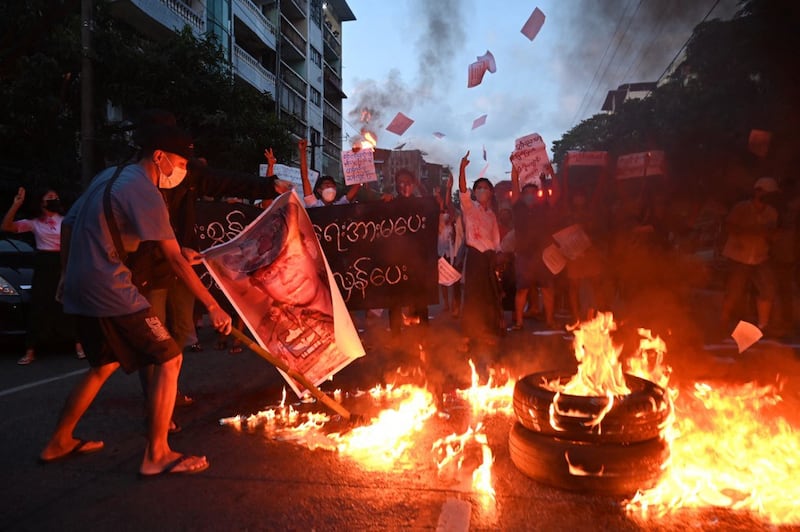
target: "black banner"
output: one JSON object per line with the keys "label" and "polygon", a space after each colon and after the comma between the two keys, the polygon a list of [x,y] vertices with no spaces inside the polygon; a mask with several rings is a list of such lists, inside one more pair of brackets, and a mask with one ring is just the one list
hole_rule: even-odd
{"label": "black banner", "polygon": [[[399,199],[389,202],[372,202],[307,209],[316,234],[348,309],[384,308],[399,304],[430,304],[438,301],[437,237],[439,208],[434,198]],[[232,204],[198,201],[196,230],[202,250],[232,238],[261,213],[260,209],[243,204]],[[214,280],[204,271],[203,281],[208,285]]]}

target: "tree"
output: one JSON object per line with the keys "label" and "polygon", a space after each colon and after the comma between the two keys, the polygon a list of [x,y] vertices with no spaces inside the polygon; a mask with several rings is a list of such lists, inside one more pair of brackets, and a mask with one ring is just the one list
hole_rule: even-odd
{"label": "tree", "polygon": [[[179,124],[193,133],[198,154],[205,157],[215,166],[253,172],[263,160],[263,148],[272,146],[279,160],[290,160],[295,150],[287,129],[275,116],[275,104],[269,95],[236,81],[218,43],[211,37],[198,39],[187,28],[160,41],[150,40],[110,14],[108,1],[95,0],[95,29],[93,39],[95,70],[94,92],[97,170],[131,153],[124,127],[129,126],[142,110],[149,108],[169,109],[176,114]],[[0,56],[0,171],[33,186],[48,183],[61,188],[75,186],[79,181],[80,83],[80,38],[79,3],[74,0],[14,2],[5,0],[0,25],[6,43],[19,43]],[[121,123],[105,123],[107,103],[123,109],[124,119]]]}

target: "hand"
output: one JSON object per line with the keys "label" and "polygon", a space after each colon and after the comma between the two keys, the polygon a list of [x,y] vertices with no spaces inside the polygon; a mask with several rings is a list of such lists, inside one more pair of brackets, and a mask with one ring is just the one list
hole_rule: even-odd
{"label": "hand", "polygon": [[298,140],[298,150],[300,154],[301,158],[306,156],[306,154],[308,146],[308,141],[309,140],[302,138]]}
{"label": "hand", "polygon": [[266,159],[270,165],[273,165],[277,163],[277,160],[274,155],[271,147],[264,150],[264,155]]}
{"label": "hand", "polygon": [[193,266],[202,263],[203,255],[199,252],[191,248],[186,247],[182,247],[180,251],[189,264]]}
{"label": "hand", "polygon": [[469,158],[470,151],[467,151],[465,155],[462,159],[460,165],[461,170],[464,170],[469,164],[470,163]]}
{"label": "hand", "polygon": [[226,335],[230,333],[232,326],[232,319],[228,314],[217,305],[213,305],[208,309],[209,313],[209,318],[213,327],[219,332]]}
{"label": "hand", "polygon": [[291,182],[284,180],[280,179],[276,179],[274,183],[274,188],[277,194],[282,194],[291,190],[292,190],[293,186]]}
{"label": "hand", "polygon": [[454,177],[452,172],[449,172],[449,176],[446,182],[447,191],[453,190],[452,189],[454,181]]}
{"label": "hand", "polygon": [[18,207],[22,205],[25,199],[26,192],[24,187],[19,187],[16,195],[14,199],[14,205]]}
{"label": "hand", "polygon": [[383,193],[381,196],[381,200],[385,202],[393,201],[394,197],[392,194],[388,193]]}

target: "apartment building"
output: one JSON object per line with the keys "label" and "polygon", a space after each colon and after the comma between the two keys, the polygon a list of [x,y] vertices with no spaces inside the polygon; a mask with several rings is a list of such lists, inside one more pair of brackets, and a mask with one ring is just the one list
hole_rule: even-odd
{"label": "apartment building", "polygon": [[343,23],[356,20],[346,0],[112,0],[112,12],[154,38],[188,25],[198,36],[210,33],[216,35],[238,78],[271,95],[276,103],[276,113],[287,122],[295,138],[308,138],[311,149],[309,156],[310,168],[337,177],[341,174],[340,154],[342,147],[342,100],[347,97],[342,90],[342,50],[341,39]]}

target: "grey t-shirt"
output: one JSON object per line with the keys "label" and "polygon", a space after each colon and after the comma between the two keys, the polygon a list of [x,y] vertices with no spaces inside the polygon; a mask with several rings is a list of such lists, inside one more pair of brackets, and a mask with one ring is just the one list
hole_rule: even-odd
{"label": "grey t-shirt", "polygon": [[[72,226],[68,263],[66,270],[63,300],[65,313],[97,317],[107,317],[127,315],[151,306],[132,283],[130,270],[118,260],[104,211],[103,198],[105,188],[116,168],[111,167],[98,174],[87,189],[69,211],[62,224]],[[151,241],[175,239],[164,200],[156,187],[150,180],[141,166],[133,164],[124,169],[111,188],[111,206],[126,252],[135,251],[141,241]]]}

